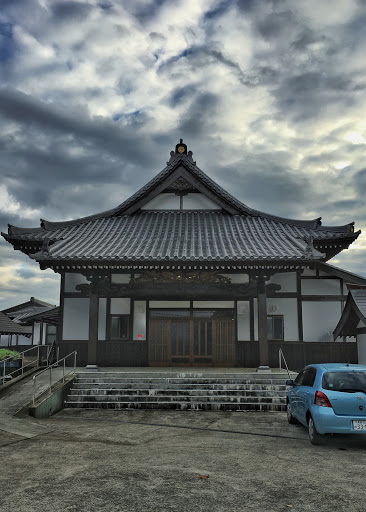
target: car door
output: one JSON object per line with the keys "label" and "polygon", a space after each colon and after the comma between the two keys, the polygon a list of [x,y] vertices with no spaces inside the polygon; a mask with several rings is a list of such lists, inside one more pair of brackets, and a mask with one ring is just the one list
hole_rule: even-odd
{"label": "car door", "polygon": [[291,408],[292,415],[297,418],[298,418],[299,410],[299,389],[301,389],[302,384],[305,374],[306,368],[302,369],[304,370],[301,370],[294,381],[293,385],[289,390],[289,397]]}
{"label": "car door", "polygon": [[301,384],[297,389],[297,417],[302,423],[306,424],[306,414],[309,409],[311,404],[314,400],[315,391],[314,391],[313,387],[317,371],[316,368],[310,366],[305,368],[304,374],[302,379]]}

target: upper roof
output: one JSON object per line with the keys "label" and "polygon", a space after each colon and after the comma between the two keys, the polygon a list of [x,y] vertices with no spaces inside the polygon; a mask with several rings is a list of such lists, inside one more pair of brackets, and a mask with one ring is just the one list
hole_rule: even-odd
{"label": "upper roof", "polygon": [[[252,209],[235,198],[206,175],[197,165],[181,140],[166,166],[158,175],[128,199],[113,209],[86,217],[64,222],[50,222],[42,219],[40,228],[21,228],[9,225],[8,233],[2,236],[15,247],[40,262],[43,267],[69,262],[89,263],[93,262],[114,264],[139,262],[228,261],[235,262],[262,261],[309,261],[329,259],[353,242],[361,232],[354,232],[354,223],[338,226],[322,226],[320,217],[312,220],[300,220],[283,218]],[[217,211],[171,210],[147,211],[140,209],[162,192],[169,190],[184,194],[183,188],[188,188],[204,195],[219,206]]]}

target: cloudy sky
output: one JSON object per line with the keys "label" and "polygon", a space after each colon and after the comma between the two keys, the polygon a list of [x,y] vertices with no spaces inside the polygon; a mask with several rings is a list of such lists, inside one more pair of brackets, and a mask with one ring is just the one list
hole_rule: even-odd
{"label": "cloudy sky", "polygon": [[[92,214],[118,205],[161,170],[179,138],[184,138],[200,168],[248,206],[281,216],[310,219],[321,216],[325,225],[355,223],[366,232],[366,166],[365,161],[366,137],[366,1],[357,0],[132,0],[0,0],[0,229],[6,232],[8,223],[20,226],[39,226],[39,219],[64,220]],[[0,310],[33,297],[59,303],[59,277],[51,271],[39,271],[38,265],[0,239]],[[351,271],[365,275],[366,238],[361,236],[352,248],[330,262]]]}

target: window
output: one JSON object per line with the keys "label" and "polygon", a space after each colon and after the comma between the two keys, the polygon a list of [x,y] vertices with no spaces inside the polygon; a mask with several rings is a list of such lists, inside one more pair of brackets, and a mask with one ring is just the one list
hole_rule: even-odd
{"label": "window", "polygon": [[302,385],[312,387],[314,383],[316,375],[317,370],[313,367],[311,367],[306,369],[304,378],[302,382]]}
{"label": "window", "polygon": [[301,386],[303,382],[305,375],[305,370],[303,370],[300,372],[299,373],[294,381],[294,385],[297,386]]}
{"label": "window", "polygon": [[299,373],[294,382],[295,387],[296,386],[307,386],[312,387],[314,383],[316,375],[317,370],[313,367],[309,367],[304,369]]}
{"label": "window", "polygon": [[56,325],[46,324],[46,344],[48,345],[52,345],[53,342],[56,341]]}
{"label": "window", "polygon": [[111,339],[129,339],[129,315],[111,315],[110,320],[110,327]]}
{"label": "window", "polygon": [[268,340],[283,340],[284,338],[284,323],[283,316],[281,315],[273,315],[271,316],[267,316],[267,336]]}

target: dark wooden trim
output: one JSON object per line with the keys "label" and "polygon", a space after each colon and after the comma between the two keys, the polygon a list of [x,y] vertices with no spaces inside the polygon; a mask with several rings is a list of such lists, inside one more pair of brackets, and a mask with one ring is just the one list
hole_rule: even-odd
{"label": "dark wooden trim", "polygon": [[250,319],[250,341],[253,342],[254,342],[254,335],[255,331],[254,326],[254,299],[250,297],[249,301],[250,313],[249,311]]}
{"label": "dark wooden trim", "polygon": [[303,295],[302,297],[302,301],[331,301],[340,302],[345,301],[347,297],[343,295],[344,296],[336,295]]}
{"label": "dark wooden trim", "polygon": [[362,327],[360,328],[356,328],[356,331],[355,329],[356,334],[366,334],[366,327]]}
{"label": "dark wooden trim", "polygon": [[267,304],[266,289],[265,285],[264,278],[260,277],[258,280],[258,296],[257,300],[258,308],[258,331],[259,353],[259,362],[261,366],[268,366],[269,362],[268,350],[267,327]]}
{"label": "dark wooden trim", "polygon": [[297,275],[297,279],[296,283],[297,287],[297,306],[298,328],[298,337],[300,342],[304,341],[303,340],[303,324],[302,305],[301,284],[301,274],[298,270]]}
{"label": "dark wooden trim", "polygon": [[91,290],[90,296],[89,311],[89,333],[88,356],[88,365],[97,365],[97,349],[98,335],[99,305],[99,301],[98,292]]}
{"label": "dark wooden trim", "polygon": [[134,300],[130,299],[130,311],[129,326],[129,330],[130,336],[133,340],[134,335],[133,331],[134,319],[134,315],[135,307]]}
{"label": "dark wooden trim", "polygon": [[65,276],[65,272],[61,272],[60,293],[60,312],[59,321],[56,338],[58,343],[62,341],[63,341],[63,330],[64,308],[64,298]]}
{"label": "dark wooden trim", "polygon": [[[340,278],[336,276],[331,276],[330,274],[328,278],[328,276],[323,276],[318,275],[314,276],[302,276],[301,279],[306,280],[312,280],[310,279],[317,280],[333,280],[340,279]],[[317,272],[319,272],[318,270]]]}
{"label": "dark wooden trim", "polygon": [[[89,298],[89,295],[81,292],[66,292],[63,294],[65,298]],[[101,298],[103,298],[102,296]]]}

